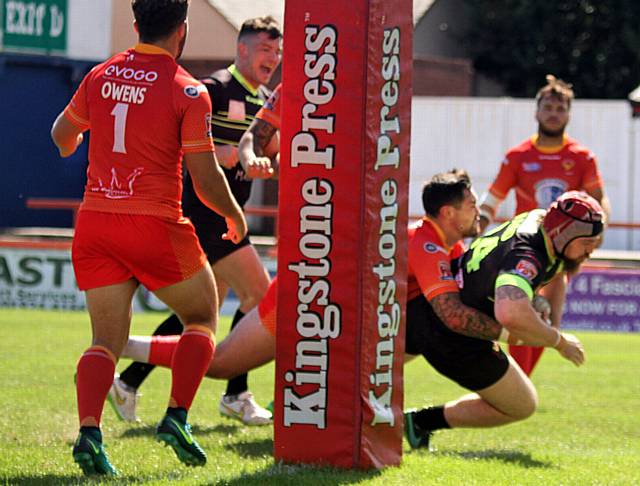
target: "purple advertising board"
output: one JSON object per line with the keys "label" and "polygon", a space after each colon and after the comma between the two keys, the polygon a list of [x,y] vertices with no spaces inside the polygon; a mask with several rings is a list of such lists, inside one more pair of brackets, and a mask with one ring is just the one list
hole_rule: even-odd
{"label": "purple advertising board", "polygon": [[640,269],[588,268],[582,270],[577,276],[571,279],[568,290],[562,322],[563,328],[573,329],[633,332],[640,332]]}

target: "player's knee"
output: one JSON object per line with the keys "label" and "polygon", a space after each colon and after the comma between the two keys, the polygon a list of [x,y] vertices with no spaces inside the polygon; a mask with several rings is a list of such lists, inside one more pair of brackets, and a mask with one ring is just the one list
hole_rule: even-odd
{"label": "player's knee", "polygon": [[246,291],[238,293],[238,297],[240,301],[240,307],[245,313],[258,305],[266,293],[267,287],[259,286],[250,289],[246,289]]}
{"label": "player's knee", "polygon": [[521,398],[518,402],[518,407],[512,415],[515,420],[524,420],[528,418],[536,412],[538,405],[538,398],[537,393],[535,389],[529,389],[527,394],[523,394]]}
{"label": "player's knee", "polygon": [[230,379],[237,375],[229,365],[226,361],[223,356],[218,356],[217,351],[206,374],[210,378],[217,379],[226,380]]}

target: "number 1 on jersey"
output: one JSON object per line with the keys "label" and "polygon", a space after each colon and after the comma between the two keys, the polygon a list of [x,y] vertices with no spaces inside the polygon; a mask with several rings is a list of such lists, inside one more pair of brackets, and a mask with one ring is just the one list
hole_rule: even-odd
{"label": "number 1 on jersey", "polygon": [[125,140],[125,136],[126,122],[129,106],[127,103],[118,102],[110,114],[115,117],[114,126],[114,135],[113,152],[122,153],[126,153]]}

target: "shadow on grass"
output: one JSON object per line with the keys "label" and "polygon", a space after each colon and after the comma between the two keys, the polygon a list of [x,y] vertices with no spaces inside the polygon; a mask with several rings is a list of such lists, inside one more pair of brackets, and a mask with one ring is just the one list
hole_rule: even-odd
{"label": "shadow on grass", "polygon": [[22,486],[82,485],[103,484],[106,482],[111,485],[130,485],[139,482],[139,478],[131,476],[122,476],[115,478],[106,478],[102,476],[95,476],[87,477],[79,475],[67,475],[45,474],[46,475],[12,477],[8,476],[0,476],[0,483],[9,485]]}
{"label": "shadow on grass", "polygon": [[540,461],[532,458],[530,454],[526,454],[519,451],[509,450],[494,450],[490,449],[488,450],[449,452],[442,455],[455,455],[464,459],[481,460],[498,460],[508,464],[512,464],[526,468],[550,468],[555,467],[552,462]]}
{"label": "shadow on grass", "polygon": [[[196,438],[199,436],[205,436],[212,433],[225,434],[232,434],[238,430],[239,426],[224,424],[218,424],[211,427],[204,427],[197,425],[192,425],[192,432]],[[155,437],[156,425],[138,425],[130,428],[123,432],[120,437],[124,438],[141,437]]]}
{"label": "shadow on grass", "polygon": [[250,457],[258,457],[271,456],[273,452],[273,439],[260,439],[252,441],[247,441],[247,439],[243,438],[242,442],[231,443],[223,445],[225,448],[243,457],[249,458]]}
{"label": "shadow on grass", "polygon": [[236,478],[216,483],[217,485],[234,486],[256,485],[265,486],[280,486],[284,485],[299,486],[303,484],[318,486],[333,486],[360,483],[380,475],[380,471],[374,470],[363,471],[301,465],[289,465],[278,463],[257,472],[241,475]]}

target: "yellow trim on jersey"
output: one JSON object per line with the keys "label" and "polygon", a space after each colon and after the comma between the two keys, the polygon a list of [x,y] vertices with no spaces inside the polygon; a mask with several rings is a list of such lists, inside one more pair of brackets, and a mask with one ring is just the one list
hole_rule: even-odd
{"label": "yellow trim on jersey", "polygon": [[254,88],[245,78],[239,71],[235,65],[236,64],[231,64],[227,69],[238,82],[248,91],[253,95],[251,96],[257,97],[258,93],[258,87]]}
{"label": "yellow trim on jersey", "polygon": [[535,148],[539,151],[546,154],[552,154],[558,152],[567,145],[568,139],[566,135],[563,135],[562,143],[560,145],[552,146],[539,146],[538,144],[539,134],[535,134],[531,137],[531,141]]}
{"label": "yellow trim on jersey", "polygon": [[218,137],[213,137],[214,143],[218,143],[226,145],[238,146],[238,141],[234,141],[220,138]]}
{"label": "yellow trim on jersey", "polygon": [[450,246],[448,246],[447,241],[445,235],[443,231],[435,220],[428,216],[425,216],[424,219],[427,220],[432,223],[432,224],[442,243],[444,248],[448,254],[449,250],[450,252]]}
{"label": "yellow trim on jersey", "polygon": [[506,286],[514,286],[519,288],[524,291],[530,300],[532,300],[534,294],[531,285],[525,278],[515,274],[503,273],[505,274],[500,274],[496,280],[495,285],[496,291],[499,287]]}
{"label": "yellow trim on jersey", "polygon": [[134,48],[135,51],[144,54],[160,54],[167,55],[172,58],[175,58],[172,54],[166,50],[158,46],[152,44],[144,43],[138,43]]}
{"label": "yellow trim on jersey", "polygon": [[72,123],[80,128],[85,129],[90,126],[90,122],[80,117],[69,105],[64,112],[64,114]]}
{"label": "yellow trim on jersey", "polygon": [[250,124],[250,122],[239,122],[231,121],[223,119],[216,118],[212,115],[212,125],[222,127],[233,129],[241,130],[243,133]]}

